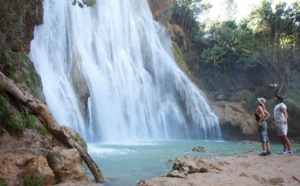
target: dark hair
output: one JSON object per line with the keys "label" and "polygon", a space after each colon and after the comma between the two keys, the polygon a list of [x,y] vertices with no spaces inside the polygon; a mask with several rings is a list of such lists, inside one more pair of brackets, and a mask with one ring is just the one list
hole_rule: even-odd
{"label": "dark hair", "polygon": [[278,94],[274,96],[281,100],[282,103],[284,99],[284,97]]}

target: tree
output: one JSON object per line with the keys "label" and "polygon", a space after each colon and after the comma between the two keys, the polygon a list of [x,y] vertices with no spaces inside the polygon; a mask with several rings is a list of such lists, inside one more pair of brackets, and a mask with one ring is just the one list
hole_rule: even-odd
{"label": "tree", "polygon": [[171,23],[177,24],[178,25],[184,30],[187,42],[187,50],[189,50],[191,44],[191,40],[194,34],[198,32],[199,30],[199,24],[197,20],[198,16],[206,11],[212,7],[211,5],[207,3],[203,3],[202,0],[178,0],[176,4],[174,5],[172,15]]}
{"label": "tree", "polygon": [[235,21],[226,21],[222,22],[212,22],[210,27],[203,38],[206,44],[208,42],[207,48],[204,49],[199,56],[204,66],[215,68],[221,68],[224,70],[230,70],[233,66],[231,63],[238,60],[239,55],[237,50],[238,44],[238,36],[239,32],[238,27]]}
{"label": "tree", "polygon": [[227,21],[228,20],[235,20],[235,16],[237,12],[237,6],[235,2],[235,0],[225,0],[226,12]]}
{"label": "tree", "polygon": [[[288,80],[289,73],[291,72],[292,63],[296,60],[299,61],[295,58],[300,54],[295,54],[299,47],[300,46],[295,44],[300,42],[298,37],[299,33],[296,28],[297,28],[299,23],[295,22],[297,19],[296,18],[299,14],[299,10],[292,8],[288,8],[286,3],[280,3],[276,5],[274,11],[272,8],[272,4],[268,1],[264,0],[259,7],[251,13],[249,20],[248,27],[253,31],[251,41],[256,44],[244,45],[248,50],[252,50],[255,57],[255,61],[259,63],[265,67],[272,69],[272,70],[279,80],[279,86],[278,92],[280,93],[282,91],[285,84]],[[294,7],[298,7],[298,3],[296,3],[291,6]]]}

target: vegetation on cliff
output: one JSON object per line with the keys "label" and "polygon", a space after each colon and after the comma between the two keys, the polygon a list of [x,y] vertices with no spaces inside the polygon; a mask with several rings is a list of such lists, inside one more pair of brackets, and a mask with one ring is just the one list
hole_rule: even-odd
{"label": "vegetation on cliff", "polygon": [[[179,25],[184,31],[186,46],[182,46],[182,42],[177,44],[184,52],[188,64],[194,75],[201,78],[208,77],[206,82],[208,82],[204,88],[208,90],[218,90],[222,89],[229,92],[233,88],[240,90],[253,88],[258,86],[271,85],[275,87],[274,92],[280,92],[298,100],[297,95],[299,70],[300,42],[300,32],[299,21],[300,23],[299,1],[288,6],[284,1],[275,5],[268,1],[263,0],[260,5],[255,8],[248,17],[239,22],[233,19],[228,19],[224,21],[219,21],[199,22],[198,17],[211,7],[201,1],[193,1],[183,0],[178,2],[169,10],[172,14],[168,13],[170,23]],[[244,85],[245,78],[250,81],[250,85]],[[244,73],[244,77],[237,79],[237,75],[242,77]],[[252,75],[261,77],[256,78]]]}
{"label": "vegetation on cliff", "polygon": [[[32,1],[0,1],[0,71],[2,72],[20,86],[22,89],[27,90],[36,97],[43,99],[43,95],[41,90],[42,86],[38,75],[32,63],[27,56],[30,48],[30,43],[33,37],[33,30],[35,25],[42,23],[42,1],[38,0],[34,0]],[[1,122],[0,129],[1,131],[8,130],[10,133],[15,132],[19,133],[27,126],[33,126],[35,121],[34,116],[26,117],[15,109],[1,96],[0,99],[0,110]]]}
{"label": "vegetation on cliff", "polygon": [[[159,15],[156,19],[163,23],[167,28],[172,38],[176,45],[174,45],[175,55],[177,61],[184,71],[191,75],[193,79],[201,88],[207,92],[212,99],[219,95],[223,95],[225,101],[234,100],[234,94],[246,90],[254,93],[252,97],[242,102],[247,110],[252,114],[254,107],[254,103],[257,96],[266,98],[272,101],[274,94],[279,93],[284,95],[289,108],[290,122],[292,130],[299,131],[295,124],[300,120],[299,116],[300,106],[300,79],[300,26],[300,3],[297,1],[289,5],[285,2],[281,2],[277,4],[272,3],[272,1],[262,0],[260,5],[254,8],[248,16],[240,21],[236,21],[234,17],[235,0],[227,1],[226,7],[227,15],[225,21],[211,20],[199,21],[201,16],[205,14],[211,8],[210,4],[205,3],[201,0],[178,0],[175,4]],[[182,57],[178,51],[178,47],[183,53]],[[268,104],[270,110],[275,104]],[[188,66],[182,65],[184,60]]]}

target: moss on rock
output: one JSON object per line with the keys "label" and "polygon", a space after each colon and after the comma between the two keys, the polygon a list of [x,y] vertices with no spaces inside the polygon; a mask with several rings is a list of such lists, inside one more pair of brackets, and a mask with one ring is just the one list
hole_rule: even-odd
{"label": "moss on rock", "polygon": [[26,116],[22,113],[18,111],[8,103],[8,102],[1,94],[0,97],[0,133],[3,132],[7,131],[12,134],[18,134],[22,135],[22,131],[26,128],[34,129],[37,121],[35,116],[30,115]]}
{"label": "moss on rock", "polygon": [[38,24],[42,23],[43,13],[42,4],[42,0],[32,0],[28,1],[24,0],[19,0],[17,1],[0,1],[0,18],[1,16],[0,25],[0,71],[10,78],[14,80],[22,89],[30,91],[30,93],[39,98],[43,100],[44,97],[41,93],[41,85],[40,80],[32,63],[27,56],[27,54],[30,50],[30,43],[33,38],[33,34],[34,26]]}
{"label": "moss on rock", "polygon": [[182,52],[178,46],[174,41],[173,44],[173,51],[175,59],[179,67],[191,78],[192,78],[191,72],[190,71],[186,62],[185,57]]}

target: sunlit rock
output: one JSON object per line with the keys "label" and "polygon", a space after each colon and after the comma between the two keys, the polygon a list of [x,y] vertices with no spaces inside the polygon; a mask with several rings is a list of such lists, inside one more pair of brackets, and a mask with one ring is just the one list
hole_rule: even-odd
{"label": "sunlit rock", "polygon": [[51,185],[53,181],[54,176],[53,172],[49,166],[46,158],[42,156],[36,156],[38,157],[34,157],[25,168],[23,172],[21,177],[24,179],[24,185],[35,185],[35,184],[44,186]]}
{"label": "sunlit rock", "polygon": [[49,164],[53,171],[57,180],[59,183],[70,182],[86,182],[86,173],[83,167],[82,166],[82,160],[77,149],[67,149],[63,147],[55,146],[52,150],[48,155],[47,157]]}
{"label": "sunlit rock", "polygon": [[193,152],[205,152],[211,153],[215,152],[205,147],[199,146],[192,149]]}

